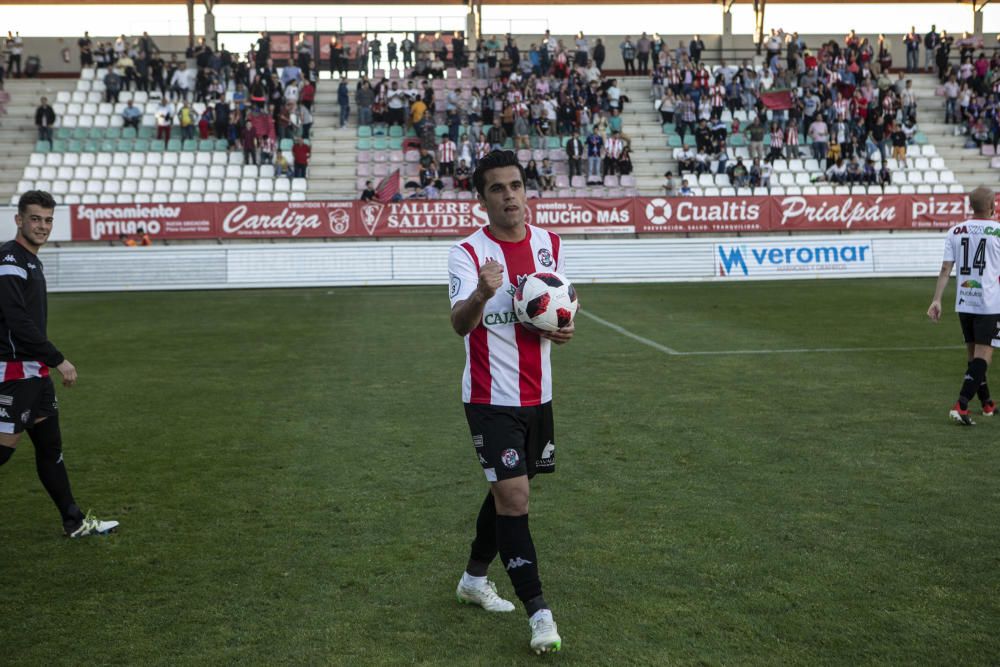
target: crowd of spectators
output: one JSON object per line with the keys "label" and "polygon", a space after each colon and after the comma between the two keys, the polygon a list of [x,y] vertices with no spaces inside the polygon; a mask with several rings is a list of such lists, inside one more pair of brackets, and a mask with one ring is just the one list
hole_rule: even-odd
{"label": "crowd of spectators", "polygon": [[[695,39],[672,50],[653,44],[656,65],[651,75],[651,93],[663,122],[682,138],[678,157],[681,173],[726,173],[734,186],[767,186],[775,160],[811,157],[819,162],[823,177],[835,183],[888,183],[890,171],[878,167],[892,157],[906,167],[906,149],[916,136],[917,105],[912,83],[902,72],[890,74],[891,52],[884,34],[873,43],[851,31],[842,42],[831,40],[811,49],[799,34],[773,30],[764,43],[764,65],[756,67],[745,61],[737,66],[723,62],[712,70],[692,56],[700,52]],[[734,144],[749,146],[749,165],[734,157]]]}

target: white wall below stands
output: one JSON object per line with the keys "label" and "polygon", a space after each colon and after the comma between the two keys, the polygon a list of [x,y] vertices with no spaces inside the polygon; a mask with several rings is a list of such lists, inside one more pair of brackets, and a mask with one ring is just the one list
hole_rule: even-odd
{"label": "white wall below stands", "polygon": [[[122,247],[47,248],[41,252],[50,290],[59,292],[387,285],[445,285],[447,281],[447,255],[452,241],[383,241],[347,243],[312,243],[130,248]],[[783,237],[605,240],[565,240],[567,275],[578,284],[727,280],[933,276],[940,268],[944,235],[939,233],[815,235]]]}

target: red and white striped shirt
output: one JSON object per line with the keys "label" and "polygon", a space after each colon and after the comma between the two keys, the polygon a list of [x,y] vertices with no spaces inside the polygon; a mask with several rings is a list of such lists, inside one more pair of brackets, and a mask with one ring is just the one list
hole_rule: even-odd
{"label": "red and white striped shirt", "polygon": [[485,141],[476,143],[476,154],[477,160],[482,158],[486,156],[490,151],[490,144]]}
{"label": "red and white striped shirt", "polygon": [[6,382],[31,378],[41,378],[50,376],[49,369],[44,363],[37,361],[0,361],[0,381]]}
{"label": "red and white striped shirt", "polygon": [[793,123],[788,125],[786,129],[785,144],[789,146],[799,146],[799,139],[797,126]]}
{"label": "red and white striped shirt", "polygon": [[725,85],[719,84],[711,87],[711,103],[712,107],[723,107],[725,99]]}
{"label": "red and white striped shirt", "polygon": [[449,255],[450,299],[452,306],[470,297],[477,287],[479,269],[487,260],[494,259],[504,266],[507,281],[485,305],[483,317],[475,329],[465,337],[466,359],[462,387],[462,400],[466,403],[506,406],[534,406],[552,401],[550,353],[551,343],[518,323],[513,310],[512,296],[519,278],[543,270],[564,271],[560,237],[552,233],[529,225],[524,239],[519,242],[506,242],[498,240],[484,227],[451,248]]}
{"label": "red and white striped shirt", "polygon": [[454,142],[449,139],[445,139],[438,147],[438,161],[442,163],[454,163],[456,156],[456,146]]}
{"label": "red and white striped shirt", "polygon": [[605,144],[605,153],[607,157],[617,160],[620,157],[624,147],[624,142],[620,139],[613,136],[607,140]]}
{"label": "red and white striped shirt", "polygon": [[771,133],[771,148],[777,149],[781,149],[784,144],[784,139],[783,132],[779,129]]}
{"label": "red and white striped shirt", "polygon": [[833,102],[836,113],[836,117],[841,120],[847,120],[848,118],[850,107],[850,100],[845,98],[840,98]]}

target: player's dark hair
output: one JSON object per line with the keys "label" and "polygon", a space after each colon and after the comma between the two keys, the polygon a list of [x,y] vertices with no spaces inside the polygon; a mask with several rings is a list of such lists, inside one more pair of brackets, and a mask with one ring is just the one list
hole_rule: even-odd
{"label": "player's dark hair", "polygon": [[44,209],[51,210],[55,209],[56,203],[51,194],[45,191],[37,190],[31,190],[21,195],[18,201],[18,211],[19,215],[24,215],[28,207],[32,205],[37,205]]}
{"label": "player's dark hair", "polygon": [[490,170],[498,168],[516,166],[519,171],[522,183],[526,182],[525,170],[518,160],[516,155],[513,151],[505,150],[494,150],[480,160],[473,175],[473,182],[476,190],[480,197],[484,196],[485,178],[485,173]]}

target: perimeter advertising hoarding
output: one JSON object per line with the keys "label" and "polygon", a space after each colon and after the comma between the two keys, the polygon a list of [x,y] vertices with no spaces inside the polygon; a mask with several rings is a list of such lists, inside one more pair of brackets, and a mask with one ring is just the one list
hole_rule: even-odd
{"label": "perimeter advertising hoarding", "polygon": [[[964,195],[833,195],[827,196],[634,198],[612,199],[529,199],[525,215],[529,223],[564,234],[703,234],[724,234],[781,231],[855,231],[947,228],[969,216]],[[256,238],[273,239],[359,237],[461,237],[487,223],[486,211],[474,200],[408,200],[387,204],[351,201],[253,202],[122,204],[82,204],[69,206],[73,241],[106,241],[145,230],[153,239]]]}

